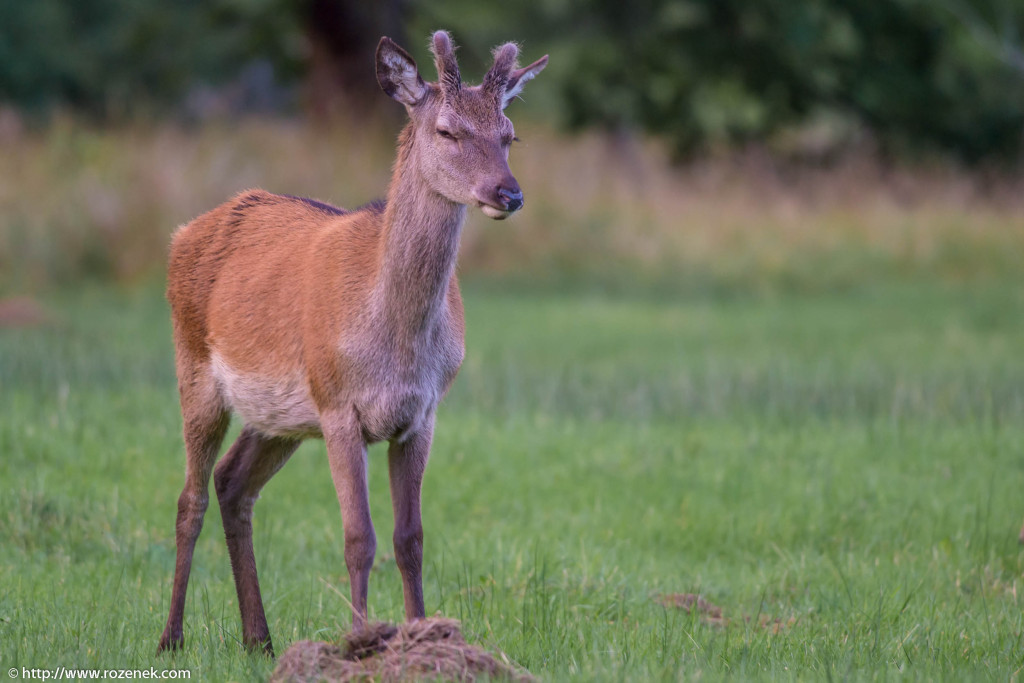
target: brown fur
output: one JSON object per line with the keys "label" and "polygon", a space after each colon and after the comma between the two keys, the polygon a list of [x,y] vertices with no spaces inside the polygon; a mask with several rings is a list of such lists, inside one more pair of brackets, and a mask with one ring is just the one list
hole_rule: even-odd
{"label": "brown fur", "polygon": [[[402,132],[387,200],[349,212],[314,200],[250,189],[181,228],[172,241],[168,281],[187,458],[186,483],[179,500],[176,539],[178,550],[170,611],[159,649],[181,646],[185,596],[194,547],[208,502],[207,485],[213,473],[240,605],[245,645],[272,652],[253,554],[251,514],[260,491],[306,437],[324,437],[342,514],[355,629],[366,624],[368,578],[377,543],[369,511],[366,472],[366,444],[386,439],[395,519],[394,552],[404,583],[406,617],[423,618],[420,489],[432,439],[436,407],[453,381],[464,356],[464,316],[454,268],[467,203],[479,205],[492,217],[503,218],[522,206],[522,194],[506,163],[512,125],[501,111],[509,98],[495,91],[501,78],[485,87],[462,87],[449,37],[440,31],[433,42],[444,88],[423,81],[409,55],[385,37],[377,50],[378,79],[386,93],[406,105],[411,121]],[[213,466],[232,411],[242,417],[246,427],[215,470]],[[504,76],[514,65],[514,46],[504,46],[497,69]],[[547,58],[515,73],[538,73]]]}

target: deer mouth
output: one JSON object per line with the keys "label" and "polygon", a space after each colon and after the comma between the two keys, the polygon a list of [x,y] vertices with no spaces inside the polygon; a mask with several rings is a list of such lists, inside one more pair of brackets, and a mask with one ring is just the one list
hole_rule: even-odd
{"label": "deer mouth", "polygon": [[498,208],[488,204],[481,203],[480,208],[485,215],[496,220],[503,220],[510,216],[514,211]]}

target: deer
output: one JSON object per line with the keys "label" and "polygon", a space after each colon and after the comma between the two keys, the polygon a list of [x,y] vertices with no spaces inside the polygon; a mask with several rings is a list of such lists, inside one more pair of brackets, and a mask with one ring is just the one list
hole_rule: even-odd
{"label": "deer", "polygon": [[[437,30],[430,43],[439,81],[424,81],[412,56],[388,37],[381,38],[376,51],[376,76],[385,94],[404,105],[409,119],[400,134],[386,199],[349,211],[313,199],[248,190],[179,228],[172,237],[167,277],[186,458],[185,483],[177,503],[175,568],[168,617],[157,652],[183,648],[183,617],[191,563],[207,506],[212,473],[240,609],[244,647],[274,655],[261,595],[253,548],[252,513],[261,490],[306,438],[323,438],[341,511],[354,631],[367,627],[368,580],[377,547],[369,506],[367,446],[387,440],[388,477],[394,515],[393,554],[402,578],[406,620],[423,619],[421,487],[432,443],[438,405],[451,386],[464,357],[464,311],[455,269],[460,238],[468,206],[478,206],[487,217],[503,220],[523,207],[523,193],[507,162],[515,131],[503,110],[547,64],[547,55],[527,66],[518,67],[519,47],[510,41],[493,50],[493,63],[479,86],[463,84],[450,34]],[[242,431],[220,461],[216,462],[232,413],[243,420]]]}

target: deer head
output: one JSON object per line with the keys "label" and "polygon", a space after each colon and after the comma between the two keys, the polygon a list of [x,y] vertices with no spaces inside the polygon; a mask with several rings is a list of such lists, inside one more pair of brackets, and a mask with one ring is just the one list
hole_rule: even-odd
{"label": "deer head", "polygon": [[523,206],[523,194],[508,165],[508,150],[515,137],[513,126],[503,110],[547,64],[547,55],[524,68],[517,68],[518,47],[511,42],[494,49],[494,63],[479,86],[468,86],[462,83],[451,39],[447,32],[439,31],[433,34],[431,45],[438,74],[438,82],[425,82],[411,56],[388,37],[382,38],[377,48],[376,65],[378,82],[388,95],[405,105],[411,121],[411,149],[407,163],[413,164],[431,190],[455,203],[479,206],[486,215],[495,219],[504,219]]}

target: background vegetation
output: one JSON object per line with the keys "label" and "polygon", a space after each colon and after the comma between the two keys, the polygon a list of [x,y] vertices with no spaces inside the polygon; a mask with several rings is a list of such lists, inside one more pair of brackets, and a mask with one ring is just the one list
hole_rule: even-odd
{"label": "background vegetation", "polygon": [[96,0],[20,3],[6,0],[0,35],[0,99],[37,111],[62,104],[106,118],[171,106],[192,115],[204,113],[202,86],[236,84],[231,106],[282,110],[295,105],[294,86],[306,82],[305,104],[323,112],[335,90],[350,108],[376,90],[367,69],[378,36],[385,32],[424,51],[422,36],[440,25],[456,32],[467,65],[482,64],[490,47],[515,35],[528,49],[552,51],[558,67],[530,98],[572,127],[598,125],[619,130],[635,128],[665,136],[677,154],[723,144],[767,139],[807,125],[829,128],[835,145],[866,131],[890,154],[935,149],[973,162],[989,157],[1015,158],[1021,151],[1024,120],[1024,7],[1019,0],[897,0],[881,3],[840,0],[644,0],[627,4],[611,0],[527,0],[509,8],[463,0],[360,3],[343,0],[215,0],[211,2]]}
{"label": "background vegetation", "polygon": [[[471,211],[460,258],[469,337],[466,364],[442,408],[424,494],[427,610],[461,619],[469,639],[500,650],[545,680],[793,679],[1009,679],[1024,667],[1024,552],[1017,543],[1024,476],[1024,183],[1021,178],[1020,4],[1016,2],[661,2],[533,1],[512,4],[242,0],[203,2],[0,2],[0,673],[14,667],[189,668],[199,680],[264,680],[274,664],[240,649],[237,607],[216,507],[211,506],[197,552],[186,618],[187,647],[175,657],[155,658],[174,569],[173,523],[184,460],[162,271],[172,229],[251,185],[356,206],[384,193],[402,109],[377,91],[368,56],[382,33],[400,37],[430,75],[424,36],[439,25],[454,31],[466,78],[479,78],[494,43],[521,38],[526,59],[550,52],[551,65],[509,109],[520,138],[510,162],[528,197],[521,215],[498,225]],[[340,518],[321,443],[311,443],[269,484],[255,514],[255,545],[272,633],[279,652],[297,639],[337,639],[348,626]],[[370,452],[371,504],[381,544],[369,601],[376,619],[401,619],[400,581],[387,543],[392,523],[381,451]],[[718,621],[661,603],[674,593],[699,593],[724,611]]]}
{"label": "background vegetation", "polygon": [[[1024,184],[1018,176],[969,173],[951,166],[885,167],[866,154],[822,168],[785,162],[757,150],[674,165],[657,142],[625,141],[595,133],[567,138],[529,119],[516,126],[521,142],[511,151],[511,167],[529,190],[530,209],[503,225],[471,212],[460,259],[460,272],[473,280],[595,291],[686,293],[817,291],[854,288],[874,280],[1012,281],[1024,268]],[[0,293],[38,292],[87,281],[139,282],[161,275],[173,229],[246,187],[260,186],[286,193],[309,195],[352,208],[382,195],[389,179],[396,125],[388,122],[314,125],[295,120],[251,120],[186,128],[161,123],[101,128],[62,118],[45,129],[10,135],[0,156]]]}

